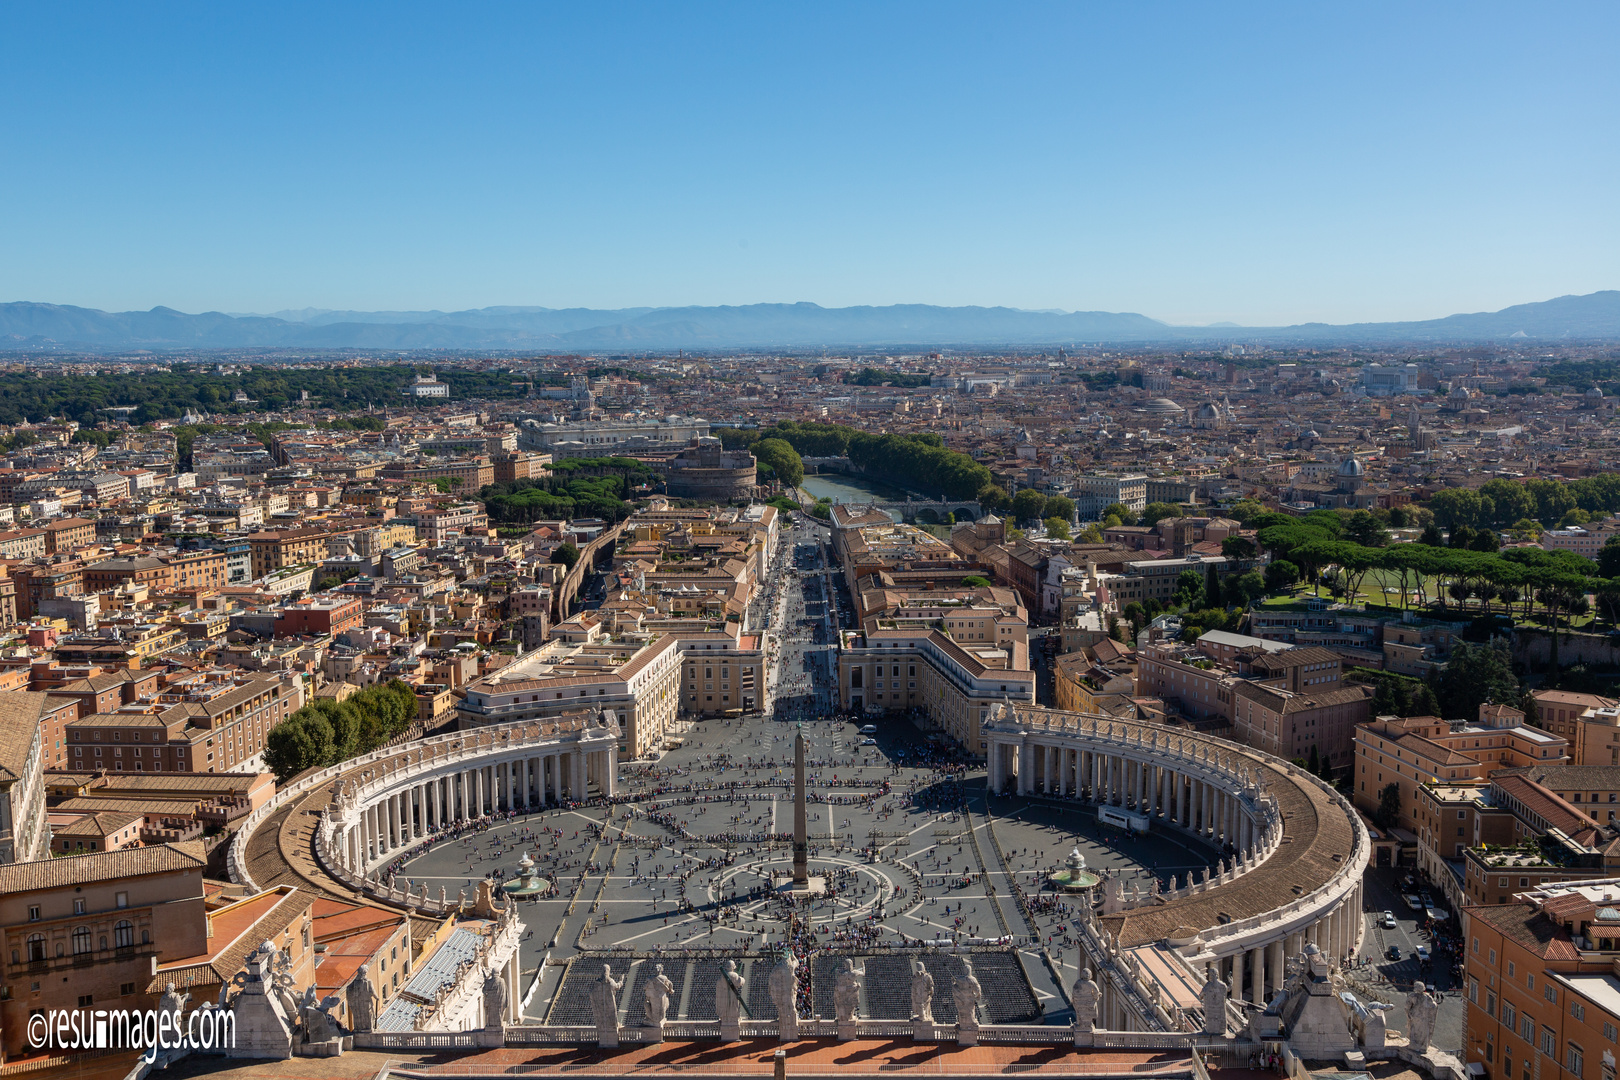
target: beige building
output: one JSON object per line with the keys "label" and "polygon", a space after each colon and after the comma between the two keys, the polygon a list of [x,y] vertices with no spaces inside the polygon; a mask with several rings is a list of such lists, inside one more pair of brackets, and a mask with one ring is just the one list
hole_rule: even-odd
{"label": "beige building", "polygon": [[203,954],[208,950],[203,877],[205,860],[201,841],[51,859],[0,867],[0,923],[5,939],[5,976],[0,1001],[0,1024],[8,1057],[27,1052],[27,1017],[40,1010],[85,1008],[144,1008],[153,1006],[161,989],[153,980],[153,966]]}
{"label": "beige building", "polygon": [[0,791],[4,796],[0,801],[0,863],[25,862],[49,857],[50,831],[45,807],[43,775],[45,748],[42,721],[59,702],[53,701],[48,694],[13,691],[0,696]]}
{"label": "beige building", "polygon": [[979,730],[995,703],[1035,704],[1035,673],[1015,666],[1010,653],[990,643],[958,642],[944,630],[879,629],[842,633],[838,659],[840,707],[854,713],[921,710],[971,754],[981,757],[986,749]]}

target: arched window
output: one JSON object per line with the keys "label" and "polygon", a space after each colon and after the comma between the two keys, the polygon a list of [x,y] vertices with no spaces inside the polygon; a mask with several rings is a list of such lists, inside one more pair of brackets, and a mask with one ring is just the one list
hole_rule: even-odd
{"label": "arched window", "polygon": [[92,947],[91,934],[87,927],[78,927],[72,931],[73,953],[77,955],[91,952]]}
{"label": "arched window", "polygon": [[115,927],[115,945],[119,948],[128,948],[134,945],[134,929],[132,923],[126,920],[118,922]]}
{"label": "arched window", "polygon": [[28,957],[30,962],[46,960],[45,939],[42,934],[33,934],[27,939]]}
{"label": "arched window", "polygon": [[150,931],[144,928],[141,932],[141,944],[150,944]]}

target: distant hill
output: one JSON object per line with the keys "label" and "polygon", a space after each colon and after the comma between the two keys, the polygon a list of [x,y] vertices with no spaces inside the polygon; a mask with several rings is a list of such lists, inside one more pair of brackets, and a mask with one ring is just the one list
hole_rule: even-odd
{"label": "distant hill", "polygon": [[945,307],[929,305],[829,308],[809,303],[705,307],[612,309],[495,307],[463,311],[356,312],[307,309],[266,315],[186,314],[162,306],[145,312],[113,312],[32,302],[0,303],[0,349],[52,346],[90,350],[252,348],[313,348],[553,351],[862,348],[893,346],[1029,346],[1089,343],[1178,343],[1235,341],[1333,343],[1620,339],[1620,291],[1613,290],[1419,322],[1244,327],[1221,323],[1202,327],[1177,327],[1134,313],[1029,311],[1002,307]]}

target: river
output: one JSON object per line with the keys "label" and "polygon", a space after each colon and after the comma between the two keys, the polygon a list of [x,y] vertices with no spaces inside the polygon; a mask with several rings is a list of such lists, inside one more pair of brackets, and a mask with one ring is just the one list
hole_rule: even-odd
{"label": "river", "polygon": [[860,503],[874,501],[894,501],[906,498],[905,490],[864,478],[837,473],[822,474],[807,474],[800,486],[816,498],[826,498],[835,503]]}

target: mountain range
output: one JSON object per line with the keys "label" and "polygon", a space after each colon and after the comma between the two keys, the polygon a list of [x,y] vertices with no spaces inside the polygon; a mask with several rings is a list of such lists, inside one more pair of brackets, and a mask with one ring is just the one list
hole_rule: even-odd
{"label": "mountain range", "polygon": [[461,311],[362,312],[308,309],[270,314],[183,313],[166,307],[119,313],[37,302],[0,303],[0,349],[167,350],[234,348],[406,350],[474,350],[564,353],[603,351],[862,348],[912,346],[1057,346],[1083,344],[1175,344],[1238,342],[1273,344],[1345,344],[1587,340],[1620,340],[1620,291],[1610,290],[1425,321],[1249,327],[1223,323],[1201,327],[1176,326],[1135,313],[1034,311],[1002,307],[906,305],[827,308],[811,303],[616,309],[493,307]]}

